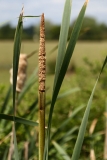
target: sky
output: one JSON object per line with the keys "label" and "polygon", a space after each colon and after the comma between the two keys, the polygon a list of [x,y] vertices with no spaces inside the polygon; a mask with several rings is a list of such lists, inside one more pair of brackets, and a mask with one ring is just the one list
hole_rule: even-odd
{"label": "sky", "polygon": [[[23,6],[24,6],[24,15],[31,15],[35,16],[40,15],[43,13],[45,14],[45,19],[50,21],[55,24],[60,24],[62,19],[63,11],[65,0],[0,0],[0,25],[4,24],[7,22],[11,23],[14,26],[18,25],[17,24],[17,20]],[[106,23],[107,25],[107,0],[89,0],[85,16],[90,16],[94,18],[99,22]],[[80,10],[85,1],[86,0],[72,0],[72,5],[71,18],[71,22],[77,17]],[[28,18],[24,19],[24,25],[25,27],[29,26],[33,24],[33,25],[37,24],[40,20],[39,18]]]}

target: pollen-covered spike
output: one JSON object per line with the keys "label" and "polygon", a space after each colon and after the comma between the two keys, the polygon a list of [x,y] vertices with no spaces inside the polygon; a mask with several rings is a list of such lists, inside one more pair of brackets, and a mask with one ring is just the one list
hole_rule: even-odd
{"label": "pollen-covered spike", "polygon": [[86,0],[86,5],[89,1],[90,0]]}
{"label": "pollen-covered spike", "polygon": [[39,54],[39,91],[40,91],[44,92],[45,90],[45,86],[46,72],[46,60],[45,45],[45,27],[44,14],[42,14],[41,17],[40,32],[40,39]]}

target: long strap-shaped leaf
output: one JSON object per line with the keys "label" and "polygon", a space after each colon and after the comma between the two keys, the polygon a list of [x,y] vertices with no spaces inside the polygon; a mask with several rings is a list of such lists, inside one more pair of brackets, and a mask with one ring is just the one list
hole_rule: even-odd
{"label": "long strap-shaped leaf", "polygon": [[54,84],[56,83],[60,70],[65,54],[66,47],[67,43],[68,34],[70,21],[71,7],[71,0],[66,0],[66,2],[64,8],[63,16],[62,21],[60,32],[59,40],[58,49],[58,54],[56,62],[56,63],[55,73],[56,71],[55,76]]}
{"label": "long strap-shaped leaf", "polygon": [[16,88],[17,79],[18,67],[20,53],[21,43],[22,28],[23,27],[22,14],[20,14],[18,23],[15,34],[14,43],[14,48],[13,53],[14,51],[13,60],[13,101],[14,113],[15,111],[15,102]]}
{"label": "long strap-shaped leaf", "polygon": [[[71,7],[71,0],[66,0],[64,8],[63,16],[62,21],[61,27],[59,40],[58,51],[58,55],[56,63],[56,67],[55,71],[56,73],[55,75],[54,86],[57,80],[61,65],[62,65],[62,62],[65,55],[66,46],[67,42],[68,33],[70,21]],[[45,143],[45,146],[44,159],[48,159],[48,141],[46,145]],[[49,125],[51,124],[48,124],[48,130],[50,130],[50,129]],[[50,137],[48,133],[48,138]],[[51,119],[50,117],[49,119]]]}
{"label": "long strap-shaped leaf", "polygon": [[[55,77],[53,92],[52,100],[49,114],[48,125],[47,135],[47,139],[45,147],[45,151],[44,158],[46,160],[48,160],[48,151],[49,147],[50,133],[51,124],[53,111],[56,100],[61,86],[63,80],[65,75],[71,58],[74,50],[75,44],[76,46],[76,42],[78,38],[78,37],[82,24],[85,12],[87,6],[88,0],[84,3],[84,4],[80,12],[75,25],[72,32],[69,42],[66,52],[64,56],[61,56],[61,53],[57,53],[60,54],[59,59],[62,59],[61,63],[59,60],[59,64],[58,64],[58,60],[57,63]],[[66,11],[66,15],[67,13],[69,17],[70,12],[67,11],[69,10],[64,10],[65,13]],[[65,35],[64,37],[64,34],[62,38],[64,39]],[[61,64],[61,67],[57,67],[58,65],[60,66]],[[66,0],[66,4],[68,1]],[[57,70],[58,68],[58,72]],[[65,52],[65,49],[64,50]],[[63,57],[65,58],[62,58]]]}
{"label": "long strap-shaped leaf", "polygon": [[[21,13],[19,17],[18,23],[15,34],[14,43],[14,48],[13,53],[14,51],[13,60],[13,107],[14,117],[15,115],[15,107],[16,91],[17,76],[18,70],[18,66],[20,53],[21,43],[21,39],[23,24],[23,13]],[[15,153],[15,159],[18,160],[19,160],[18,150],[17,145],[16,135],[15,126],[15,116],[14,118],[14,122],[13,131],[14,137]]]}
{"label": "long strap-shaped leaf", "polygon": [[88,120],[89,115],[92,102],[93,97],[96,87],[97,84],[101,74],[107,62],[107,57],[106,57],[102,67],[99,75],[97,79],[93,89],[87,105],[87,107],[84,114],[81,124],[78,135],[76,143],[74,149],[72,156],[72,158],[70,159],[74,160],[78,160],[79,158],[82,145],[85,133]]}
{"label": "long strap-shaped leaf", "polygon": [[[74,50],[76,43],[76,42],[78,38],[79,34],[82,24],[86,8],[87,4],[87,2],[85,2],[80,12],[75,25],[72,32],[69,42],[69,43],[67,47],[65,55],[61,66],[58,75],[54,75],[58,78],[57,79],[55,82],[53,90],[52,102],[52,106],[54,105],[60,89],[61,85],[67,70],[68,66]],[[61,60],[61,55],[60,58]]]}
{"label": "long strap-shaped leaf", "polygon": [[28,125],[33,126],[38,126],[38,123],[30,120],[27,120],[23,118],[9,115],[5,114],[0,114],[0,118],[3,119],[13,121],[15,120],[15,122]]}

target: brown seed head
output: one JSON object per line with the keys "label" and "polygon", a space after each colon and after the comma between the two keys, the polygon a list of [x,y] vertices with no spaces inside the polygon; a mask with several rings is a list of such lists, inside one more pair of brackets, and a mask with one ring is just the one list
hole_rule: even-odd
{"label": "brown seed head", "polygon": [[44,19],[44,15],[43,13],[41,17],[40,32],[40,39],[39,54],[39,91],[40,91],[44,92],[45,90],[45,85],[46,71],[46,59],[45,54],[46,56],[45,49],[45,24]]}

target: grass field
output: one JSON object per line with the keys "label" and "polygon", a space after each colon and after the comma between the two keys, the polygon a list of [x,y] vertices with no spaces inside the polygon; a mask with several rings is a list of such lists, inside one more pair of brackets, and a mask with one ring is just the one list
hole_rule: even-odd
{"label": "grass field", "polygon": [[[76,48],[75,48],[71,63],[75,64],[76,67],[81,67],[84,72],[82,74],[81,70],[77,70],[77,72],[67,74],[63,82],[60,92],[64,93],[75,88],[80,88],[79,92],[74,93],[64,97],[58,100],[55,107],[53,116],[52,125],[52,132],[54,132],[61,124],[64,120],[69,119],[70,115],[79,107],[82,105],[87,104],[90,95],[93,87],[95,83],[96,77],[94,77],[94,72],[87,72],[86,66],[83,60],[86,57],[93,62],[97,60],[102,62],[105,58],[107,51],[107,42],[77,42]],[[104,129],[105,119],[104,121],[105,103],[107,86],[105,85],[107,80],[106,79],[107,72],[105,72],[100,80],[100,82],[96,90],[92,105],[91,112],[86,132],[86,136],[84,142],[83,148],[82,149],[81,156],[87,158],[80,158],[83,159],[88,159],[91,144],[94,144],[96,155],[96,159],[103,157],[102,153],[104,142],[104,134],[102,134],[102,130],[104,133]],[[9,84],[9,79],[10,77],[9,70],[12,66],[13,54],[13,41],[1,41],[0,44],[0,78],[1,100],[1,107],[4,100],[6,93],[5,93],[8,88]],[[26,107],[31,106],[32,102],[34,103],[35,98],[37,98],[37,91],[38,93],[37,85],[37,81],[34,86],[32,86],[31,90],[27,91],[26,95],[24,95],[23,100],[18,107],[19,113],[25,113],[25,117],[27,114],[29,119],[30,113],[28,108]],[[64,130],[59,133],[59,139],[65,133],[69,139],[69,134],[73,128],[77,127],[80,125],[84,111],[83,110],[78,113],[73,117],[69,123],[64,129]],[[54,61],[57,54],[57,50],[51,54],[50,52],[58,43],[57,41],[53,42],[46,42],[47,66],[49,67],[48,63],[51,59],[51,62]],[[35,50],[38,50],[39,46],[39,42],[33,42],[24,41],[22,44],[21,52],[28,54]],[[46,102],[51,101],[52,90],[54,75],[48,75],[46,81],[46,88],[48,89],[46,93]],[[38,55],[37,53],[28,59],[28,77],[38,65]],[[69,143],[66,142],[67,149],[67,153],[71,156],[71,150],[74,145],[75,137],[77,131],[70,135],[70,140],[73,140]],[[17,136],[19,141],[17,142],[22,144],[22,137],[26,139],[27,132],[24,128],[19,128]],[[93,134],[91,140],[90,138],[89,129],[94,119],[98,119],[98,123]],[[38,119],[36,110],[33,110],[34,114],[32,118],[35,122]],[[49,105],[47,105],[46,110],[46,123],[49,112]],[[12,107],[11,104],[11,98],[10,103],[7,107],[8,109]],[[97,69],[97,76],[99,72],[99,69]],[[0,152],[4,152],[4,150]],[[32,133],[34,132],[29,131]],[[32,116],[32,110],[31,113]],[[71,138],[74,137],[74,139]],[[58,116],[58,121],[57,119]],[[1,134],[2,136],[2,131]],[[87,146],[87,151],[86,149]]]}
{"label": "grass field", "polygon": [[[107,42],[78,42],[74,51],[74,52],[71,63],[73,62],[74,64],[78,66],[78,67],[83,65],[83,58],[86,57],[91,60],[93,61],[98,60],[103,60],[105,55],[106,55],[107,51]],[[0,83],[5,84],[9,84],[9,69],[10,69],[12,65],[13,47],[13,42],[11,41],[0,41]],[[39,44],[39,42],[33,42],[35,41],[29,42],[30,41],[26,41],[22,42],[21,52],[23,53],[27,53],[27,54],[35,50],[38,50]],[[51,53],[50,54],[51,49],[52,49],[59,43],[56,41],[49,41],[51,42],[46,42],[46,46],[47,62],[51,60],[49,59],[55,59],[57,53],[57,49],[55,52]],[[32,57],[28,59],[28,75],[33,72],[33,71],[38,64],[38,60],[37,53],[36,54],[32,56]]]}

